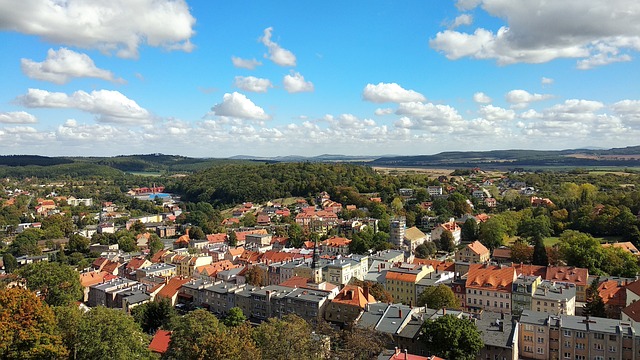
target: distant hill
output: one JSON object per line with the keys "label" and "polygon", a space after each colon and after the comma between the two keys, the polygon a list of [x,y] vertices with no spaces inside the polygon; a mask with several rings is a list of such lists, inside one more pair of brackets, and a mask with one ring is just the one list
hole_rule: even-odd
{"label": "distant hill", "polygon": [[570,167],[615,166],[633,167],[631,166],[640,166],[640,146],[601,150],[578,149],[554,151],[518,150],[471,151],[463,152],[446,152],[430,155],[385,157],[377,159],[367,164],[374,166],[399,166],[410,167],[414,166],[427,167],[479,167],[508,168],[529,166],[540,167],[553,167],[557,166]]}
{"label": "distant hill", "polygon": [[0,156],[0,166],[9,166],[13,167],[20,166],[27,166],[31,165],[42,166],[48,166],[72,163],[74,161],[66,159],[55,157],[50,157],[34,155],[10,155],[6,156]]}

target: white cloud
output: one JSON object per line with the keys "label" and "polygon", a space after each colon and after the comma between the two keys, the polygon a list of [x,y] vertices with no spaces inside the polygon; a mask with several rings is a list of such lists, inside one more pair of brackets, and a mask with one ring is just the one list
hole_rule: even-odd
{"label": "white cloud", "polygon": [[238,68],[242,68],[246,69],[253,70],[257,67],[262,65],[262,63],[254,58],[252,59],[245,59],[233,56],[232,57],[232,62],[234,66]]}
{"label": "white cloud", "polygon": [[381,103],[392,102],[396,103],[411,102],[421,102],[427,99],[421,94],[412,90],[406,90],[396,83],[382,83],[382,82],[375,85],[371,84],[367,84],[364,89],[362,94],[364,100],[376,103]]}
{"label": "white cloud", "polygon": [[464,120],[457,111],[456,109],[450,106],[437,104],[416,102],[400,103],[395,113],[404,117],[394,124],[396,127],[430,131],[434,133],[450,133],[464,127]]}
{"label": "white cloud", "polygon": [[218,116],[236,118],[250,120],[267,120],[269,117],[262,108],[256,105],[244,95],[237,92],[224,94],[222,103],[216,104],[212,109],[213,113]]}
{"label": "white cloud", "polygon": [[22,111],[16,111],[14,112],[0,112],[0,123],[11,124],[25,124],[36,123],[38,122],[37,118],[33,115],[29,113]]}
{"label": "white cloud", "polygon": [[512,104],[512,108],[521,109],[527,107],[530,103],[535,102],[541,101],[553,98],[553,95],[548,94],[544,94],[530,93],[524,90],[516,89],[508,92],[505,96],[506,101]]}
{"label": "white cloud", "polygon": [[512,110],[494,106],[492,105],[488,105],[480,107],[479,114],[485,119],[491,121],[509,121],[515,119],[515,112]]}
{"label": "white cloud", "polygon": [[430,42],[431,47],[445,54],[448,58],[453,60],[465,57],[480,59],[494,59],[501,65],[524,62],[529,63],[543,63],[559,58],[579,58],[578,68],[585,69],[620,61],[628,61],[631,56],[625,52],[640,50],[640,4],[635,0],[616,0],[614,4],[609,0],[571,0],[557,1],[535,0],[462,0],[457,3],[458,8],[463,11],[471,10],[479,6],[488,14],[496,18],[505,19],[507,23],[495,32],[479,27],[472,33],[465,33],[451,30],[440,31]]}
{"label": "white cloud", "polygon": [[462,14],[454,19],[449,28],[452,29],[456,28],[463,25],[470,25],[473,23],[473,19],[472,15],[466,14]]}
{"label": "white cloud", "polygon": [[260,40],[268,49],[269,54],[268,58],[278,65],[283,66],[296,66],[296,56],[290,51],[281,47],[276,43],[271,40],[273,28],[269,27],[264,30],[264,33]]}
{"label": "white cloud", "polygon": [[128,98],[118,91],[102,90],[97,90],[90,93],[82,91],[77,91],[70,95],[58,92],[50,92],[45,90],[35,89],[29,89],[27,94],[18,97],[16,101],[22,105],[31,108],[66,108],[77,109],[97,115],[96,120],[100,122],[138,125],[146,123],[151,120],[151,115],[147,110],[141,107],[134,101]]}
{"label": "white cloud", "polygon": [[251,76],[248,77],[236,76],[234,81],[234,85],[239,88],[243,90],[251,92],[266,93],[268,89],[273,87],[273,86],[270,80]]}
{"label": "white cloud", "polygon": [[296,72],[292,72],[291,74],[285,76],[283,80],[283,84],[286,91],[290,93],[306,92],[310,92],[314,91],[314,87],[313,83],[309,81],[305,81],[304,77],[300,73]]}
{"label": "white cloud", "polygon": [[138,57],[138,47],[143,43],[156,47],[160,46],[170,50],[181,50],[189,52],[193,49],[190,39],[194,34],[195,19],[190,13],[188,4],[183,0],[122,0],[100,1],[72,0],[22,0],[18,2],[4,1],[0,3],[0,29],[19,32],[42,37],[46,41],[86,48],[95,48],[107,53],[116,52],[117,56],[127,58]]}
{"label": "white cloud", "polygon": [[375,115],[381,116],[393,114],[394,110],[391,108],[379,108],[374,111]]}
{"label": "white cloud", "polygon": [[61,48],[57,51],[50,49],[48,50],[47,57],[43,62],[36,62],[29,59],[21,58],[21,66],[24,74],[33,79],[52,82],[58,84],[65,84],[74,78],[87,77],[98,78],[114,82],[124,82],[124,80],[115,78],[112,72],[97,68],[92,60],[88,55],[75,52],[66,48]]}
{"label": "white cloud", "polygon": [[492,99],[484,93],[482,92],[475,92],[473,96],[473,100],[477,103],[483,104],[487,104],[492,102]]}
{"label": "white cloud", "polygon": [[545,77],[542,77],[541,80],[541,84],[544,85],[550,85],[554,83],[554,79]]}

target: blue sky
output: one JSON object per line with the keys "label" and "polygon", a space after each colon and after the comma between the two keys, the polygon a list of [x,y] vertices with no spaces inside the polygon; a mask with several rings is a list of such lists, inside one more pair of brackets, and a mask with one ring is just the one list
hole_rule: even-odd
{"label": "blue sky", "polygon": [[247,1],[117,0],[107,2],[80,0],[0,0],[0,148],[0,154],[24,154],[96,156],[157,152],[202,157],[224,157],[242,154],[261,156],[338,154],[367,155],[398,154],[427,154],[455,150],[530,149],[561,149],[583,147],[620,147],[640,144],[640,73],[637,59],[640,48],[640,5],[634,0],[567,0],[563,1],[521,0],[269,2]]}

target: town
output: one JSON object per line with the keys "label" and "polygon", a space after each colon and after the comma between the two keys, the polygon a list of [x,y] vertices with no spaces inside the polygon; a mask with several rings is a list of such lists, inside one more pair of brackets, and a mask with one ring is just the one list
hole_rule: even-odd
{"label": "town", "polygon": [[[68,337],[72,309],[80,325],[84,316],[94,316],[93,321],[130,323],[133,328],[124,342],[137,343],[135,332],[147,334],[135,350],[127,348],[123,353],[175,359],[217,355],[244,358],[216,347],[233,347],[262,358],[447,359],[629,359],[640,358],[640,288],[638,260],[640,199],[634,185],[640,178],[634,174],[617,177],[542,173],[485,171],[478,168],[441,174],[372,175],[395,185],[364,193],[343,182],[308,196],[292,196],[260,201],[249,197],[224,208],[193,199],[174,179],[136,177],[140,186],[130,187],[92,180],[3,179],[0,222],[3,227],[2,282],[5,294],[0,297],[3,308],[11,309],[12,297],[54,308],[58,323],[65,324],[60,340],[37,340],[54,348],[48,358],[62,358],[73,350],[78,358],[97,358],[78,334]],[[293,342],[298,336],[304,344],[289,356],[279,341]],[[205,341],[222,329],[227,329],[221,345]],[[268,326],[279,328],[281,339],[268,338]],[[86,341],[114,341],[107,335],[94,335]],[[19,354],[19,345],[13,344],[0,354]]]}

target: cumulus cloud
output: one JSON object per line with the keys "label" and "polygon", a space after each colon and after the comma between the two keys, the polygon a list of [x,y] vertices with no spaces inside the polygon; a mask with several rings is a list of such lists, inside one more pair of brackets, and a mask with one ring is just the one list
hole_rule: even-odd
{"label": "cumulus cloud", "polygon": [[505,96],[506,101],[512,104],[512,108],[520,109],[525,108],[531,103],[545,100],[553,98],[553,95],[548,94],[544,94],[530,93],[524,90],[517,89],[508,92]]}
{"label": "cumulus cloud", "polygon": [[251,92],[266,93],[268,89],[273,87],[271,81],[267,79],[250,76],[248,77],[236,76],[235,78],[234,85],[239,88],[243,90]]}
{"label": "cumulus cloud", "polygon": [[454,21],[450,24],[449,28],[452,29],[456,28],[463,25],[471,25],[473,22],[473,18],[471,15],[467,14],[462,14],[454,19]]}
{"label": "cumulus cloud", "polygon": [[74,78],[87,77],[103,79],[108,81],[117,82],[124,82],[124,80],[115,78],[112,72],[98,68],[93,61],[88,55],[75,52],[66,48],[61,48],[57,51],[50,49],[48,50],[47,57],[43,62],[36,62],[26,58],[21,59],[21,67],[24,74],[33,79],[52,82],[58,84],[65,84]]}
{"label": "cumulus cloud", "polygon": [[492,99],[484,93],[482,92],[476,92],[475,94],[474,92],[473,98],[474,102],[481,104],[485,104],[493,102],[492,101]]}
{"label": "cumulus cloud", "polygon": [[262,65],[262,63],[254,58],[252,59],[245,59],[233,56],[232,57],[232,62],[234,66],[238,68],[242,68],[250,70],[254,70],[257,67]]}
{"label": "cumulus cloud", "polygon": [[400,103],[395,113],[403,117],[394,124],[398,128],[416,129],[419,130],[426,130],[435,133],[451,133],[457,128],[462,128],[464,123],[462,116],[458,113],[456,109],[448,105],[444,105],[428,103],[414,102]]}
{"label": "cumulus cloud", "polygon": [[394,110],[391,108],[379,108],[374,111],[375,115],[381,116],[393,114]]}
{"label": "cumulus cloud", "polygon": [[66,0],[22,0],[18,3],[5,1],[0,3],[0,29],[19,32],[42,37],[46,41],[86,48],[95,48],[107,53],[116,52],[116,56],[128,58],[137,57],[139,46],[144,43],[156,47],[161,46],[168,50],[181,50],[189,52],[194,48],[190,40],[194,33],[195,19],[190,13],[188,4],[183,0],[118,0],[106,1]]}
{"label": "cumulus cloud", "polygon": [[29,89],[27,94],[18,97],[16,100],[19,104],[31,108],[65,108],[76,109],[91,113],[96,115],[96,120],[104,123],[114,123],[121,124],[138,125],[146,123],[151,120],[151,115],[147,110],[141,107],[134,101],[117,91],[103,90],[97,90],[90,93],[82,91],[77,91],[70,95],[58,92],[51,92],[39,89]]}
{"label": "cumulus cloud", "polygon": [[541,84],[544,85],[550,85],[554,83],[554,79],[545,77],[542,77],[541,80]]}
{"label": "cumulus cloud", "polygon": [[265,29],[263,35],[260,40],[268,49],[269,55],[264,55],[278,65],[283,66],[296,66],[296,56],[290,51],[281,47],[280,45],[272,41],[271,40],[273,28],[271,27]]}
{"label": "cumulus cloud", "polygon": [[491,121],[507,121],[514,120],[516,113],[512,110],[494,106],[492,105],[487,105],[480,108],[479,113],[484,119]]}
{"label": "cumulus cloud", "polygon": [[421,94],[412,90],[406,90],[396,83],[382,83],[382,82],[375,85],[371,84],[367,84],[364,89],[362,95],[364,100],[376,103],[384,103],[391,102],[395,103],[412,102],[421,102],[427,99]]}
{"label": "cumulus cloud", "polygon": [[212,109],[213,113],[218,116],[219,116],[250,120],[267,120],[269,117],[262,108],[256,105],[244,95],[237,92],[224,94],[222,103],[216,104]]}
{"label": "cumulus cloud", "polygon": [[491,16],[502,19],[506,19],[507,23],[495,32],[479,27],[473,33],[460,32],[449,29],[438,33],[430,42],[431,47],[453,60],[465,57],[480,59],[494,59],[501,65],[517,63],[543,63],[559,58],[579,58],[578,68],[585,69],[620,61],[628,61],[630,56],[627,52],[640,50],[640,4],[634,0],[617,0],[614,5],[608,0],[590,0],[587,4],[582,0],[548,1],[541,0],[462,0],[457,3],[459,10],[466,11],[479,7]]}
{"label": "cumulus cloud", "polygon": [[0,112],[0,123],[11,124],[25,124],[36,123],[38,122],[37,118],[33,115],[29,113],[22,111],[17,111],[15,112]]}
{"label": "cumulus cloud", "polygon": [[296,72],[292,72],[291,74],[285,76],[283,80],[283,84],[286,91],[290,93],[309,92],[314,91],[314,87],[313,83],[309,81],[305,81],[304,77],[300,73]]}

